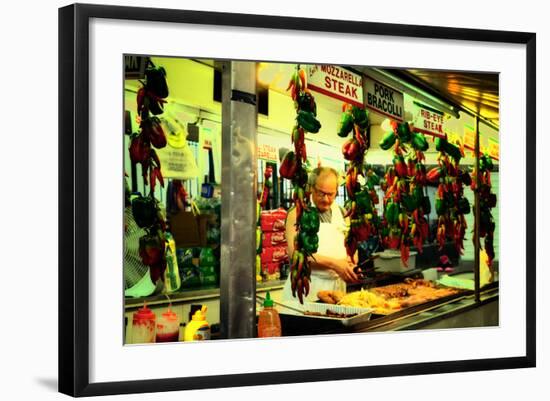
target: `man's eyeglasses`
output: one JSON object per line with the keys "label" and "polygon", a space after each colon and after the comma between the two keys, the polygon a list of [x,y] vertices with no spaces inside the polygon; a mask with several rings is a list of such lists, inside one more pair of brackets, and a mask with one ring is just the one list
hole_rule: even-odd
{"label": "man's eyeglasses", "polygon": [[327,197],[330,199],[336,197],[337,193],[337,192],[328,193],[320,190],[316,187],[314,187],[314,190],[317,195],[322,198],[326,196]]}

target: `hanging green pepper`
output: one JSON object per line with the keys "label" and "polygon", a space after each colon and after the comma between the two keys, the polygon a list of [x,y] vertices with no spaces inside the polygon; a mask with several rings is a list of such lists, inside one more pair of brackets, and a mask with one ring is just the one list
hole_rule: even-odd
{"label": "hanging green pepper", "polygon": [[316,104],[311,94],[306,92],[300,92],[300,93],[297,98],[298,108],[305,111],[310,112],[315,116],[316,114]]}
{"label": "hanging green pepper", "polygon": [[135,220],[137,224],[140,228],[145,228],[154,225],[157,220],[157,211],[156,202],[154,198],[150,197],[139,196],[132,200],[132,213]]}
{"label": "hanging green pepper", "polygon": [[447,143],[447,140],[443,138],[437,137],[436,136],[435,143],[436,147],[436,151],[443,152],[441,151],[445,151],[445,147]]}
{"label": "hanging green pepper", "polygon": [[312,133],[316,133],[321,129],[321,124],[315,117],[312,112],[301,110],[299,110],[297,114],[296,120],[299,126],[303,128],[306,131]]}
{"label": "hanging green pepper", "polygon": [[372,172],[371,171],[368,175],[367,181],[367,185],[369,189],[373,189],[374,187],[375,186],[380,184],[380,178],[376,173]]}
{"label": "hanging green pepper", "polygon": [[416,201],[414,196],[403,194],[401,198],[402,202],[401,202],[406,211],[411,212],[415,210],[418,206],[418,204]]}
{"label": "hanging green pepper", "polygon": [[403,142],[409,142],[411,138],[411,133],[409,125],[407,122],[403,122],[398,125],[397,130],[398,135],[402,143]]}
{"label": "hanging green pepper", "polygon": [[424,195],[421,186],[416,186],[413,191],[413,196],[417,204],[417,206],[420,206],[422,202]]}
{"label": "hanging green pepper", "polygon": [[393,146],[396,141],[396,137],[395,132],[391,131],[386,134],[380,142],[379,145],[383,150],[387,150]]}
{"label": "hanging green pepper", "polygon": [[457,209],[460,214],[469,214],[471,210],[469,202],[467,198],[460,198],[458,201]]}
{"label": "hanging green pepper", "polygon": [[457,162],[462,158],[462,155],[459,148],[455,145],[447,142],[445,146],[445,152],[450,156]]}
{"label": "hanging green pepper", "polygon": [[435,206],[437,215],[440,216],[445,214],[447,210],[447,208],[444,200],[442,199],[436,199],[435,202]]}
{"label": "hanging green pepper", "polygon": [[387,221],[389,225],[395,225],[398,223],[399,207],[396,203],[392,202],[390,202],[386,205],[385,216]]}
{"label": "hanging green pepper", "polygon": [[368,191],[367,190],[363,190],[355,194],[355,200],[358,208],[364,213],[368,213],[372,212],[372,200],[370,195]]}
{"label": "hanging green pepper", "polygon": [[412,147],[423,152],[429,149],[429,145],[424,135],[420,133],[412,133],[411,143]]}
{"label": "hanging green pepper", "polygon": [[368,114],[366,110],[358,107],[357,106],[353,106],[351,111],[353,119],[353,122],[357,125],[362,129],[366,129],[369,125],[369,121]]}
{"label": "hanging green pepper", "polygon": [[337,135],[341,137],[345,137],[352,131],[353,127],[353,119],[352,115],[348,112],[344,112],[346,113],[342,113],[340,122],[339,123]]}
{"label": "hanging green pepper", "polygon": [[302,250],[306,252],[305,253],[309,254],[313,254],[317,252],[319,243],[319,239],[317,234],[309,234],[305,232],[300,232],[299,237],[299,241],[301,245]]}
{"label": "hanging green pepper", "polygon": [[316,207],[310,207],[303,211],[300,220],[300,231],[308,233],[317,233],[319,229],[320,224],[319,213]]}

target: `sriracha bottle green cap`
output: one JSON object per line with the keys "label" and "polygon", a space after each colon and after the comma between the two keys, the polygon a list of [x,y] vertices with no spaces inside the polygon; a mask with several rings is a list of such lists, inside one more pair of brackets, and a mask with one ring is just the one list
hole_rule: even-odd
{"label": "sriracha bottle green cap", "polygon": [[266,294],[266,298],[265,298],[263,306],[266,307],[273,307],[274,304],[272,299],[271,299],[269,291]]}

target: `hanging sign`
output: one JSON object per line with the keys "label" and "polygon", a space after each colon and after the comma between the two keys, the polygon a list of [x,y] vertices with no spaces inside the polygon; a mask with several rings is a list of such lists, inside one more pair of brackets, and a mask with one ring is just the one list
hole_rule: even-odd
{"label": "hanging sign", "polygon": [[161,161],[161,169],[163,177],[184,180],[197,178],[199,174],[198,168],[194,157],[191,150],[186,143],[182,148],[174,148],[170,146],[167,146],[161,149],[157,149],[157,153],[160,161]]}
{"label": "hanging sign", "polygon": [[498,160],[499,160],[499,141],[496,140],[492,138],[489,138],[487,152],[491,158]]}
{"label": "hanging sign", "polygon": [[444,113],[416,102],[414,102],[414,124],[415,130],[429,135],[445,138],[444,125]]}
{"label": "hanging sign", "polygon": [[257,147],[257,155],[258,159],[266,160],[266,161],[278,163],[278,148],[272,145],[266,144],[258,144]]}
{"label": "hanging sign", "polygon": [[139,56],[130,56],[126,55],[124,57],[125,75],[125,79],[145,79],[145,69],[147,62],[147,57]]}
{"label": "hanging sign", "polygon": [[403,93],[396,90],[369,77],[365,76],[366,101],[365,106],[372,110],[395,120],[403,121],[404,111],[404,98]]}
{"label": "hanging sign", "polygon": [[472,151],[475,151],[475,145],[476,137],[474,128],[467,125],[464,125],[464,132],[463,141],[464,147]]}
{"label": "hanging sign", "polygon": [[160,149],[155,149],[161,163],[161,171],[164,178],[180,179],[182,180],[198,178],[199,174],[197,163],[192,151],[189,146],[186,139],[186,132],[182,127],[177,125],[166,119],[161,119],[167,139],[167,145]]}
{"label": "hanging sign", "polygon": [[362,76],[341,67],[332,65],[313,65],[308,67],[308,79],[307,84],[309,89],[339,100],[355,105],[359,107],[363,107],[363,87]]}

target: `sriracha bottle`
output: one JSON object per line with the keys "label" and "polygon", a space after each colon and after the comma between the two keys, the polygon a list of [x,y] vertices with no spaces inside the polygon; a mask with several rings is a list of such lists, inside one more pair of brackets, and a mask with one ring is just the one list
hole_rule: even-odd
{"label": "sriracha bottle", "polygon": [[274,307],[274,304],[269,292],[267,292],[266,297],[263,304],[264,308],[260,311],[258,319],[258,337],[280,337],[282,334],[280,317],[277,311]]}

